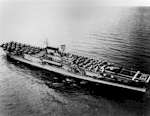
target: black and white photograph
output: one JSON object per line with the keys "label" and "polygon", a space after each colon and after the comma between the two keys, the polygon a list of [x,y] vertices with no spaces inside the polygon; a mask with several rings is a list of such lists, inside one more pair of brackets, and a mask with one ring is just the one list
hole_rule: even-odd
{"label": "black and white photograph", "polygon": [[150,0],[0,0],[0,116],[150,116]]}

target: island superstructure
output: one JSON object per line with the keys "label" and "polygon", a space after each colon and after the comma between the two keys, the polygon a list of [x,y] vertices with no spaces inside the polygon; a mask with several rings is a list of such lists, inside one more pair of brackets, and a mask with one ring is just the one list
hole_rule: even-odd
{"label": "island superstructure", "polygon": [[76,78],[96,83],[105,84],[105,85],[118,87],[142,92],[146,92],[147,89],[149,84],[150,79],[150,75],[148,74],[143,73],[139,71],[128,70],[122,67],[123,66],[118,66],[112,63],[108,62],[104,60],[99,60],[92,58],[87,57],[65,52],[65,45],[62,45],[58,48],[47,46],[44,48],[36,47],[16,42],[12,41],[10,42],[4,43],[0,45],[7,55],[8,56],[13,59],[39,68],[58,73],[74,78]]}

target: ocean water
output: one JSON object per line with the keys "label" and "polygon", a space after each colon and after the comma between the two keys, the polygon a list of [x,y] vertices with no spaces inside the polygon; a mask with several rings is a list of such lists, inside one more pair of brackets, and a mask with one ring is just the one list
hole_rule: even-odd
{"label": "ocean water", "polygon": [[[70,79],[64,76],[50,72],[48,72],[22,64],[11,60],[6,57],[2,50],[0,52],[0,116],[150,116],[150,98],[149,91],[145,94],[142,95],[138,93],[124,90],[118,90],[91,83],[83,83],[78,80]],[[91,19],[87,20],[88,15],[82,17],[83,14],[90,11],[81,12],[81,16],[77,16],[78,12],[70,13],[71,11],[64,15],[69,17],[62,19],[67,20],[65,24],[67,29],[54,31],[56,39],[49,39],[50,43],[52,44],[56,42],[61,44],[62,42],[68,44],[67,50],[73,53],[96,58],[104,59],[132,70],[139,70],[145,73],[150,73],[150,21],[150,7],[126,7],[120,8],[104,8],[102,12],[100,8],[94,8],[95,15],[89,15]],[[67,34],[61,38],[57,38],[58,33],[62,34],[62,31]],[[26,39],[27,44],[31,44],[36,40]],[[64,40],[63,37],[71,37]],[[26,41],[20,38],[18,41]],[[3,38],[5,41],[10,39]],[[104,10],[106,13],[101,14]],[[12,33],[8,33],[7,37]],[[65,12],[69,10],[69,7]],[[13,38],[12,40],[17,40]]]}

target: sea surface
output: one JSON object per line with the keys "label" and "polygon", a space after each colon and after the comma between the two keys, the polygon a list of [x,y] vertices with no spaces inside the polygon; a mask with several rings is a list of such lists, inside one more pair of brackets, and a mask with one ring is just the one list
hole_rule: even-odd
{"label": "sea surface", "polygon": [[[86,83],[74,80],[64,76],[50,72],[48,72],[19,63],[6,58],[6,57],[2,50],[0,52],[0,116],[150,116],[150,91],[142,95],[139,93],[123,90],[111,89],[111,87],[105,87],[91,83]],[[150,74],[150,7],[128,7],[118,8],[114,8],[104,8],[101,12],[101,8],[94,8],[96,13],[94,15],[90,11],[86,11],[89,8],[85,8],[83,12],[81,12],[81,16],[77,16],[78,12],[70,13],[62,14],[66,16],[63,20],[63,25],[66,25],[65,29],[55,31],[53,32],[59,34],[65,33],[64,39],[62,38],[49,39],[50,44],[56,42],[60,44],[66,43],[68,51],[73,53],[96,58],[104,59],[108,61],[125,67],[132,70],[139,70],[142,72]],[[26,38],[27,44],[32,44],[33,40]],[[69,11],[70,8],[66,8],[63,12]],[[20,38],[18,41],[25,41]],[[103,10],[105,12],[107,12],[102,15]],[[90,12],[91,14],[87,15],[87,12]],[[82,17],[84,13],[86,16]],[[65,37],[71,37],[66,39]],[[9,39],[3,39],[8,41]]]}

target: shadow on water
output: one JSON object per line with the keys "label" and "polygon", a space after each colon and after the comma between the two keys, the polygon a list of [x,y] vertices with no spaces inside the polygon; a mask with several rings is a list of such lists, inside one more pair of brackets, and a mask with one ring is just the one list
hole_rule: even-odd
{"label": "shadow on water", "polygon": [[149,96],[149,95],[144,93],[128,90],[110,86],[99,84],[94,83],[81,80],[70,77],[64,76],[60,74],[54,72],[50,72],[45,70],[41,70],[40,68],[35,67],[19,62],[7,57],[7,62],[14,65],[17,69],[18,68],[22,70],[18,70],[26,74],[29,74],[34,77],[44,82],[44,84],[50,88],[54,89],[59,92],[67,94],[72,95],[80,93],[88,95],[92,95],[94,97],[100,97],[100,96],[110,100],[112,100],[116,102],[123,102],[128,99],[131,100],[143,102],[150,97]]}

